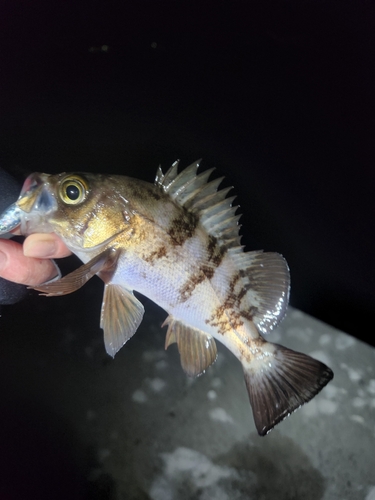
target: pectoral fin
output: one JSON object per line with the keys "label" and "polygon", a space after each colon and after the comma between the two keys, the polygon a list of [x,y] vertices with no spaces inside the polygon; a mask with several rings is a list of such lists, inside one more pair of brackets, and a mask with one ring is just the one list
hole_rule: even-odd
{"label": "pectoral fin", "polygon": [[100,325],[104,332],[104,340],[107,353],[113,357],[126,342],[131,338],[138,328],[142,320],[144,312],[144,308],[142,304],[134,295],[132,291],[126,289],[119,285],[111,284],[106,284],[105,287],[101,313],[101,320]]}
{"label": "pectoral fin", "polygon": [[217,359],[217,350],[214,338],[202,331],[185,325],[169,316],[162,326],[168,325],[168,329],[166,337],[165,348],[167,349],[172,343],[177,342],[182,367],[186,374],[193,377],[201,374]]}
{"label": "pectoral fin", "polygon": [[69,294],[79,289],[96,274],[113,266],[117,260],[116,251],[110,248],[96,256],[87,263],[60,279],[47,282],[32,288],[47,296],[56,296]]}

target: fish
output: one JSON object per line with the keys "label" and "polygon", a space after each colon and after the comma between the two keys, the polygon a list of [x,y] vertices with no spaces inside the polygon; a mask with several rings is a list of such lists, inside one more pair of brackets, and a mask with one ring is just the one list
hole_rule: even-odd
{"label": "fish", "polygon": [[146,296],[166,311],[168,315],[162,326],[167,326],[165,348],[177,343],[182,369],[192,378],[201,375],[217,358],[216,340],[220,342],[234,354],[242,364],[245,382],[258,435],[264,436],[277,424],[317,394],[333,377],[333,371],[323,363],[307,355],[268,341],[266,337],[281,321],[285,315],[289,301],[290,275],[287,261],[277,252],[245,251],[241,243],[238,206],[232,204],[236,196],[227,196],[232,187],[218,189],[224,177],[211,180],[212,168],[198,174],[199,160],[181,171],[177,160],[164,174],[159,165],[154,183],[118,175],[81,173],[31,174],[25,181],[19,199],[0,216],[0,227],[7,232],[17,221],[21,234],[27,235],[38,232],[55,232],[84,264],[64,277],[38,285],[35,289],[50,297],[75,292],[96,274],[104,281],[104,291],[100,321],[107,353],[112,356],[134,335],[144,316],[144,307],[133,291]]}
{"label": "fish", "polygon": [[4,235],[8,233],[19,225],[21,221],[21,211],[18,206],[14,203],[7,208],[3,213],[1,217],[0,226],[0,235]]}

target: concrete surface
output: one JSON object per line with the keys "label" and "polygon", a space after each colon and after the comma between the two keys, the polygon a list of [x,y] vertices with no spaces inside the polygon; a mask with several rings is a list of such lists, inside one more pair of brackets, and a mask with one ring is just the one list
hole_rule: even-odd
{"label": "concrete surface", "polygon": [[219,346],[219,359],[204,375],[194,380],[188,379],[181,370],[176,346],[163,350],[165,329],[159,328],[166,314],[146,299],[146,316],[137,333],[113,360],[106,355],[99,326],[100,282],[67,297],[48,299],[31,294],[23,303],[3,309],[0,320],[1,440],[0,448],[2,475],[0,486],[1,499],[36,498],[67,498],[157,500],[317,499],[375,500],[375,349],[296,310],[290,309],[284,322],[272,335],[272,340],[312,355],[329,365],[335,373],[334,379],[315,399],[279,425],[265,438],[258,437],[255,431],[240,364],[229,352]]}

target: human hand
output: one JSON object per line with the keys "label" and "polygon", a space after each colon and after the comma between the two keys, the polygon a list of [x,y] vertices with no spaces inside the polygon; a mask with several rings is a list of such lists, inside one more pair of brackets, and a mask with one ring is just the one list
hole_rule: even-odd
{"label": "human hand", "polygon": [[13,282],[33,286],[43,283],[57,276],[59,272],[57,266],[51,259],[65,257],[71,254],[71,253],[62,241],[53,233],[45,233],[43,234],[32,234],[25,239],[23,245],[11,240],[0,239],[0,277]]}

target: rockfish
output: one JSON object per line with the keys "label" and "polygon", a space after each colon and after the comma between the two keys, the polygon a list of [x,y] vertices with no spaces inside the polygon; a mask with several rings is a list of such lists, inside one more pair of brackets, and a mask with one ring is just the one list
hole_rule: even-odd
{"label": "rockfish", "polygon": [[154,184],[123,176],[80,173],[63,173],[56,175],[33,173],[25,182],[18,201],[6,210],[0,220],[2,233],[18,225],[23,235],[39,232],[55,232],[85,264],[63,278],[40,285],[36,289],[50,296],[68,294],[78,289],[96,274],[105,282],[100,325],[103,329],[106,350],[112,357],[133,335],[142,321],[144,307],[133,294],[134,290],[151,299],[168,313],[165,347],[177,342],[183,369],[190,376],[201,375],[217,358],[216,339],[225,345],[242,363],[247,388],[257,430],[260,435],[265,435],[279,422],[300,406],[314,397],[333,377],[332,371],[324,364],[306,355],[266,341],[263,336],[279,324],[286,312],[289,294],[289,268],[281,254],[258,251],[245,252],[240,242],[237,207],[231,205],[235,197],[226,197],[231,188],[217,190],[223,178],[208,181],[213,169],[197,175],[198,161],[179,173],[176,161],[164,175],[159,166]]}

